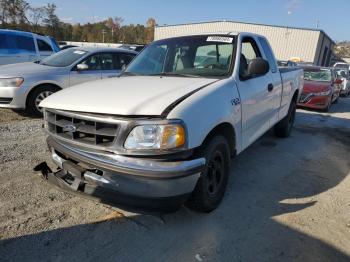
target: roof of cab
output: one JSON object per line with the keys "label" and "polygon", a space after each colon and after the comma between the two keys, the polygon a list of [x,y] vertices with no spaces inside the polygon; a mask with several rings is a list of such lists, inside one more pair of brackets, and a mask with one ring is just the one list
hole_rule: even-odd
{"label": "roof of cab", "polygon": [[267,38],[264,36],[249,32],[244,32],[226,31],[221,31],[217,32],[211,32],[193,33],[186,34],[180,35],[176,35],[178,36],[163,38],[155,41],[160,41],[166,39],[181,37],[194,36],[216,35],[221,36],[236,36],[244,34],[244,35],[248,36],[252,36]]}

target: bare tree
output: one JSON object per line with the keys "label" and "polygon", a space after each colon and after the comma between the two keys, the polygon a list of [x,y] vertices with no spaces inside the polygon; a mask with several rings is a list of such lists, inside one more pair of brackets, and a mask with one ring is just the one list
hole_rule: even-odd
{"label": "bare tree", "polygon": [[30,19],[29,20],[32,26],[34,31],[37,31],[42,23],[46,12],[45,7],[30,7],[29,10],[29,15]]}
{"label": "bare tree", "polygon": [[2,24],[10,24],[8,23],[15,25],[20,24],[24,24],[28,22],[28,20],[26,16],[26,12],[28,11],[29,5],[30,4],[23,0],[0,0],[0,20]]}

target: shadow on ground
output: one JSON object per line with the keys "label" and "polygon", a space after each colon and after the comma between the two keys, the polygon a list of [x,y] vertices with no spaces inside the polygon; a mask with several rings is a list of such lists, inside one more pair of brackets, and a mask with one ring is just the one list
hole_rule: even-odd
{"label": "shadow on ground", "polygon": [[[317,217],[309,217],[301,222],[296,221],[285,224],[278,221],[277,217],[312,208],[320,204],[314,197],[337,186],[349,174],[350,162],[348,155],[350,148],[350,138],[337,139],[333,136],[344,136],[338,129],[327,129],[320,131],[315,127],[307,127],[299,123],[291,138],[283,140],[274,138],[271,132],[267,134],[234,160],[227,193],[221,206],[215,211],[209,214],[199,214],[184,208],[175,213],[162,216],[139,215],[131,217],[121,218],[106,222],[74,226],[0,241],[0,260],[5,261],[182,261],[194,261],[199,260],[208,261],[350,261],[349,256],[328,243],[309,233],[305,233]],[[303,199],[297,203],[288,203],[287,199]],[[340,158],[335,156],[345,156]]]}

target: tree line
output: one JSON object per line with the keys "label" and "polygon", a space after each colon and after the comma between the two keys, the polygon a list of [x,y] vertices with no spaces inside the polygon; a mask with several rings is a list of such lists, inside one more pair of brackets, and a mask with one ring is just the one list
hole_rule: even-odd
{"label": "tree line", "polygon": [[29,3],[24,0],[0,0],[0,28],[5,29],[13,29],[34,32],[52,36],[58,41],[100,42],[113,43],[123,43],[146,44],[154,40],[154,29],[156,22],[154,18],[150,18],[146,21],[146,25],[138,24],[123,25],[124,21],[122,17],[109,18],[103,21],[93,23],[79,24],[81,23],[73,24],[61,21],[56,13],[57,5],[49,3],[44,6],[38,7],[32,7]]}

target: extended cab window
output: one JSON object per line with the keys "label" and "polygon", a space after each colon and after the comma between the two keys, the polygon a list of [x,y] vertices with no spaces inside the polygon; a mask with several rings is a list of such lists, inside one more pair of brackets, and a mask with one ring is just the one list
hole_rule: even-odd
{"label": "extended cab window", "polygon": [[[265,54],[269,64],[271,72],[273,73],[277,72],[277,67],[275,58],[272,52],[271,48],[265,38],[259,37],[259,40],[262,48]],[[290,62],[289,60],[288,63]],[[289,65],[290,67],[290,64]]]}
{"label": "extended cab window", "polygon": [[259,49],[254,39],[252,38],[244,38],[242,42],[242,48],[240,60],[240,64],[239,73],[240,77],[244,78],[248,76],[247,75],[248,65],[250,61],[256,58],[261,57],[261,54]]}
{"label": "extended cab window", "polygon": [[198,77],[222,77],[229,76],[231,69],[231,61],[236,43],[236,37],[229,35],[202,35],[200,36],[190,36],[167,39],[157,41],[151,44],[138,56],[133,60],[125,72],[125,74],[152,75],[183,76]]}

